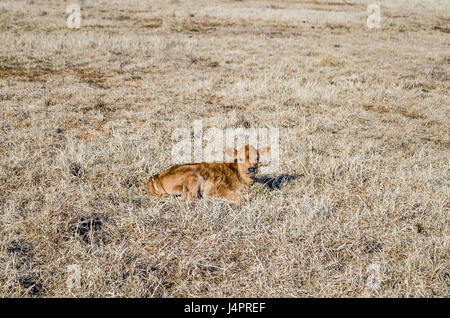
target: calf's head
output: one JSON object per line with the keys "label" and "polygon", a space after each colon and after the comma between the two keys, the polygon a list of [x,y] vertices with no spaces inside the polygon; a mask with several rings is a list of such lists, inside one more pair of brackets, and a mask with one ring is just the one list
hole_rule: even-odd
{"label": "calf's head", "polygon": [[234,158],[237,165],[240,176],[246,179],[254,179],[258,168],[258,164],[261,156],[267,155],[270,151],[270,147],[265,147],[256,149],[249,145],[247,145],[238,150],[234,149],[228,149],[226,152],[230,157]]}

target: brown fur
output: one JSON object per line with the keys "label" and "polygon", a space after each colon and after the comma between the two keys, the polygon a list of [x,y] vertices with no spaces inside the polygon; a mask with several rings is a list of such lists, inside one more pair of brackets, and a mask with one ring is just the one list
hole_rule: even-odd
{"label": "brown fur", "polygon": [[[260,155],[264,155],[271,151],[269,147],[256,149],[251,146],[247,145],[238,151],[234,149],[227,150],[227,154],[236,159],[231,163],[205,163],[207,162],[189,164],[177,165],[171,167],[158,174],[151,177],[147,183],[147,189],[150,195],[165,197],[169,195],[174,195],[179,196],[182,201],[189,200],[199,200],[203,195],[218,196],[233,201],[239,201],[238,195],[241,189],[249,186],[253,183],[257,169]],[[249,172],[249,168],[254,169],[254,173]]]}

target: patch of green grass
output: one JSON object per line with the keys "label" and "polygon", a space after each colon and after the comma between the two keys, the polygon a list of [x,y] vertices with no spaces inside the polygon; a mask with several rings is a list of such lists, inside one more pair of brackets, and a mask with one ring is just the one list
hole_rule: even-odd
{"label": "patch of green grass", "polygon": [[315,65],[317,66],[324,67],[329,66],[334,67],[343,66],[345,63],[345,61],[331,56],[325,56],[316,61]]}

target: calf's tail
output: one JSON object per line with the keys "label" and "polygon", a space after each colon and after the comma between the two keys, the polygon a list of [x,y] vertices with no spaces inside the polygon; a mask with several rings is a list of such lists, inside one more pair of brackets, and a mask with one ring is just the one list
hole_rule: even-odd
{"label": "calf's tail", "polygon": [[147,183],[147,189],[150,195],[155,196],[166,196],[167,194],[163,187],[158,175],[154,175],[150,177]]}

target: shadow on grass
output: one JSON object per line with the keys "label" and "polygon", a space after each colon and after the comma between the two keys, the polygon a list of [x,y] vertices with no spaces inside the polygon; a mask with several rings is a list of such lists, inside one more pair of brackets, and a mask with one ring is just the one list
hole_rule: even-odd
{"label": "shadow on grass", "polygon": [[270,177],[266,176],[258,177],[255,178],[255,182],[258,183],[262,184],[267,188],[270,190],[277,190],[289,184],[294,180],[300,177],[304,176],[304,174],[297,175],[283,174],[279,175],[281,176],[274,177]]}

